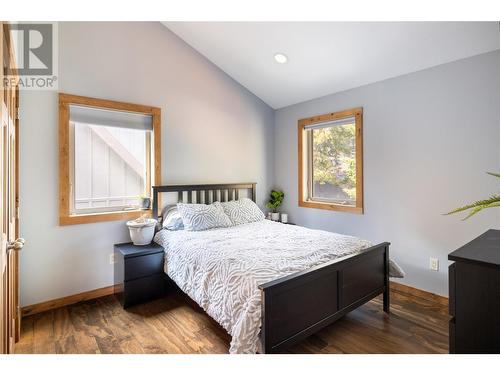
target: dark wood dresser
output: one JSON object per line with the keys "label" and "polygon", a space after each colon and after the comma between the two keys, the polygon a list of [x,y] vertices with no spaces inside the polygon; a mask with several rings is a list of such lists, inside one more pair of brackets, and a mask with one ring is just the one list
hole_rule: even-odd
{"label": "dark wood dresser", "polygon": [[500,230],[489,230],[464,246],[449,254],[448,259],[455,262],[449,266],[449,307],[451,318],[449,325],[449,347],[450,353],[500,353]]}
{"label": "dark wood dresser", "polygon": [[122,304],[124,308],[160,297],[164,295],[166,291],[166,276],[164,272],[164,248],[154,243],[143,246],[137,246],[132,243],[114,244],[115,263],[114,274],[115,293]]}

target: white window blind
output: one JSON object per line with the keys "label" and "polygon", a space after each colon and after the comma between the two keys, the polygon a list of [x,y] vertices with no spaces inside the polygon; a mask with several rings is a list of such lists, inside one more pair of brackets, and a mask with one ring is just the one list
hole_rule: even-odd
{"label": "white window blind", "polygon": [[115,127],[140,130],[147,130],[152,131],[153,129],[152,116],[148,115],[124,111],[110,110],[99,108],[74,105],[70,105],[70,122],[100,126]]}
{"label": "white window blind", "polygon": [[331,121],[309,125],[307,125],[304,127],[306,130],[310,130],[326,128],[334,126],[346,125],[355,124],[355,118],[353,117],[347,117],[337,120]]}

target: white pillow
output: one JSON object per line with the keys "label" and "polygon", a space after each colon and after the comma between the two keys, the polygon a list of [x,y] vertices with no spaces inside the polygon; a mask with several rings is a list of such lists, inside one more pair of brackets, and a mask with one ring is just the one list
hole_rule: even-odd
{"label": "white pillow", "polygon": [[163,209],[162,214],[162,227],[173,231],[180,230],[184,229],[183,221],[176,204],[168,205]]}
{"label": "white pillow", "polygon": [[224,211],[220,203],[219,202],[215,202],[209,205],[201,204],[192,204],[178,203],[177,206],[184,225],[184,229],[191,231],[201,231],[214,228],[227,227],[232,225],[231,221]]}
{"label": "white pillow", "polygon": [[242,198],[242,199],[234,201],[225,202],[221,203],[225,213],[230,219],[233,225],[237,225],[259,221],[264,220],[265,216],[258,206],[249,198]]}

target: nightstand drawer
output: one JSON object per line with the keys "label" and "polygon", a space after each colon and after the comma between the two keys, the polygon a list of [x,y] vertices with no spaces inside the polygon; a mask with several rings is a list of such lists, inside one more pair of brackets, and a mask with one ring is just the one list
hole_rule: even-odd
{"label": "nightstand drawer", "polygon": [[124,308],[140,303],[149,301],[162,296],[165,294],[165,274],[159,274],[124,282],[123,301],[122,301]]}
{"label": "nightstand drawer", "polygon": [[157,274],[163,274],[163,262],[164,256],[163,252],[147,255],[128,258],[125,259],[125,264],[124,281],[128,281],[143,277],[152,275]]}

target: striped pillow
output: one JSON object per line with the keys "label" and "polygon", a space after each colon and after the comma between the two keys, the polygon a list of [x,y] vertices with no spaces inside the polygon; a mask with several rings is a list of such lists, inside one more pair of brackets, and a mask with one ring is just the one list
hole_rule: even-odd
{"label": "striped pillow", "polygon": [[258,206],[249,198],[242,198],[242,199],[233,201],[225,202],[221,203],[224,211],[231,221],[233,225],[237,225],[259,221],[264,220],[265,216]]}
{"label": "striped pillow", "polygon": [[192,204],[178,203],[177,206],[184,225],[184,229],[190,231],[201,231],[215,228],[228,227],[232,225],[231,221],[224,211],[220,203],[219,202],[215,202],[209,205],[203,204]]}

